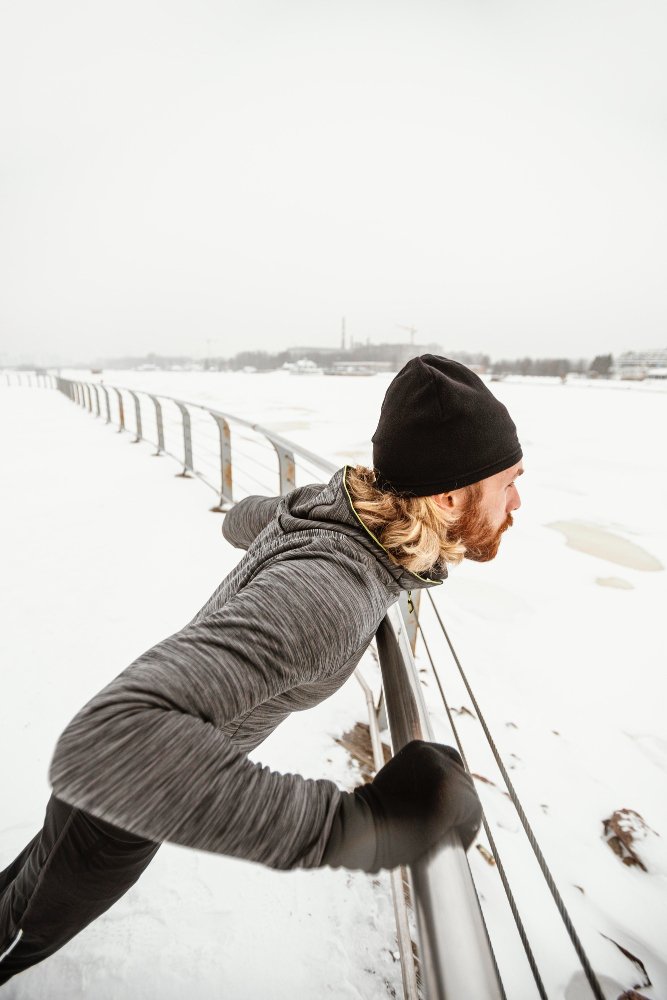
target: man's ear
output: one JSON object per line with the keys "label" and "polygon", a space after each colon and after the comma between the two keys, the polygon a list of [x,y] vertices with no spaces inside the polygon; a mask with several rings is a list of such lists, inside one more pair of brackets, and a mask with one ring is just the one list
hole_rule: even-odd
{"label": "man's ear", "polygon": [[456,505],[456,500],[452,493],[442,493],[431,496],[436,503],[439,506],[444,510],[452,510]]}
{"label": "man's ear", "polygon": [[431,496],[432,498],[444,511],[458,511],[465,502],[468,490],[464,487]]}

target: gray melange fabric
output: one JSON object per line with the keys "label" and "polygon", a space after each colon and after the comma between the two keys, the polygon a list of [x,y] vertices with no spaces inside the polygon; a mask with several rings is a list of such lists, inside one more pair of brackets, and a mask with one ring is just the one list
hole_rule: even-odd
{"label": "gray melange fabric", "polygon": [[188,625],[141,655],[77,714],[58,740],[50,770],[50,779],[57,797],[137,835],[257,861],[274,868],[315,867],[321,860],[341,794],[333,782],[277,773],[246,757],[291,712],[312,707],[337,690],[354,670],[388,608],[404,589],[415,589],[433,583],[399,568],[361,525],[351,506],[340,469],[328,483],[299,488],[283,498],[248,497],[226,515],[222,532],[233,545],[249,550]]}

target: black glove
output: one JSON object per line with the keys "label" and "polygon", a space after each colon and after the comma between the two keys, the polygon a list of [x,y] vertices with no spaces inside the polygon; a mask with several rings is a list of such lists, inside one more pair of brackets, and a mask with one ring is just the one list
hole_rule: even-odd
{"label": "black glove", "polygon": [[413,862],[452,829],[457,830],[467,851],[481,825],[482,810],[472,779],[464,769],[460,755],[452,747],[416,740],[409,743],[379,771],[373,781],[343,795],[321,863],[335,867],[356,868],[370,872]]}

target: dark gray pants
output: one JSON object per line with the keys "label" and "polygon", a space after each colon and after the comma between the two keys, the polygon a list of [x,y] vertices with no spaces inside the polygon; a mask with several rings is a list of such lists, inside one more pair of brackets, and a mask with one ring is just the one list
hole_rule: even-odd
{"label": "dark gray pants", "polygon": [[50,956],[118,900],[137,880],[154,856],[160,844],[137,837],[65,803],[52,796],[48,804],[43,828],[4,872],[0,873],[0,986],[14,975]]}

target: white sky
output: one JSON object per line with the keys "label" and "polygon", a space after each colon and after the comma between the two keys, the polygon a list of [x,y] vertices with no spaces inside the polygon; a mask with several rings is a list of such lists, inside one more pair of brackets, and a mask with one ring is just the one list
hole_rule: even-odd
{"label": "white sky", "polygon": [[485,350],[494,357],[524,354],[584,356],[667,343],[665,273],[667,242],[667,8],[662,0],[328,0],[192,0],[92,2],[15,0],[4,5],[0,23],[1,161],[0,272],[0,360],[83,360],[126,353],[190,353],[230,355],[244,348],[276,349],[295,343],[338,344],[342,314],[356,340],[405,340],[397,324],[415,325],[419,342],[435,340],[446,349]]}

